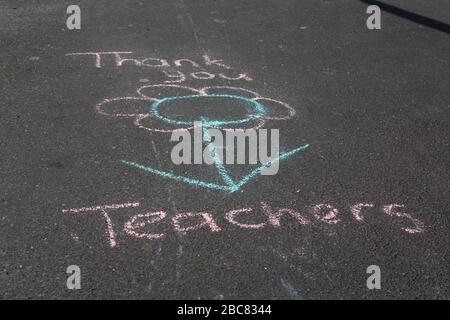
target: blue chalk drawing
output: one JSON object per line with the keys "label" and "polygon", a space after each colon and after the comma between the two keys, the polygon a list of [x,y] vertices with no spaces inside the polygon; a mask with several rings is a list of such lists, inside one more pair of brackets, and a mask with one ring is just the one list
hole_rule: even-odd
{"label": "blue chalk drawing", "polygon": [[[262,164],[245,175],[235,182],[228,171],[218,158],[214,144],[209,144],[209,152],[212,158],[215,168],[225,184],[219,184],[174,174],[170,172],[160,170],[134,162],[125,160],[119,161],[123,164],[150,173],[158,175],[162,177],[185,183],[194,186],[223,191],[229,193],[234,193],[257,176],[265,167],[269,167],[273,164],[306,150],[310,144],[305,144],[286,152],[280,153],[278,157],[269,162]],[[203,127],[203,144],[211,143],[211,138],[208,133],[208,128],[213,127],[236,124],[241,124],[266,115],[266,110],[262,104],[254,100],[245,97],[225,94],[212,94],[210,95],[199,95],[177,96],[165,98],[153,102],[150,106],[150,113],[162,120],[169,123],[177,125],[192,125],[194,121],[185,121],[172,119],[162,115],[159,110],[163,102],[185,99],[195,99],[207,97],[213,97],[233,99],[243,101],[251,105],[253,109],[253,113],[241,119],[229,120],[213,120],[203,117],[201,119]]]}
{"label": "blue chalk drawing", "polygon": [[[214,162],[219,174],[225,182],[225,185],[221,185],[214,183],[173,174],[174,173],[159,170],[134,162],[124,160],[120,160],[123,164],[151,173],[167,178],[188,184],[195,186],[224,191],[229,193],[233,193],[239,190],[244,185],[257,176],[265,166],[270,166],[270,163],[263,164],[252,171],[237,181],[234,181],[221,163]],[[279,162],[307,149],[310,144],[306,144],[287,152],[281,153],[278,157],[273,160],[272,163]]]}
{"label": "blue chalk drawing", "polygon": [[297,289],[288,281],[282,278],[280,280],[283,287],[286,291],[288,294],[290,298],[297,300],[302,300],[302,298],[299,293]]}
{"label": "blue chalk drawing", "polygon": [[176,125],[192,125],[194,121],[189,121],[175,120],[162,115],[159,110],[161,105],[163,105],[163,103],[178,100],[196,99],[205,98],[222,98],[238,100],[244,101],[248,104],[253,107],[254,113],[241,119],[231,120],[209,120],[208,122],[210,126],[219,126],[241,124],[251,121],[255,119],[260,118],[266,115],[266,111],[263,105],[257,101],[245,97],[233,95],[225,94],[219,94],[199,95],[195,95],[179,96],[168,97],[154,102],[150,105],[150,114],[152,114],[156,117],[168,123]]}

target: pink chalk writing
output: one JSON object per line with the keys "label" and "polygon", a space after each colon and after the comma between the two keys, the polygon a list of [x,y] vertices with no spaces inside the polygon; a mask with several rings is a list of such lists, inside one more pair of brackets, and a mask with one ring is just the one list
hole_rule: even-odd
{"label": "pink chalk writing", "polygon": [[139,214],[132,217],[129,221],[125,223],[124,227],[124,231],[129,235],[133,237],[140,238],[152,239],[156,239],[160,238],[165,235],[161,233],[158,234],[142,233],[136,231],[137,229],[142,228],[146,225],[156,223],[164,219],[167,215],[163,210],[158,212],[154,212],[143,214]]}
{"label": "pink chalk writing", "polygon": [[132,54],[132,52],[124,51],[117,51],[112,52],[87,52],[69,53],[65,55],[68,56],[83,56],[88,55],[86,56],[91,56],[91,55],[95,57],[95,65],[98,69],[102,67],[101,60],[102,55],[114,55],[116,64],[117,66],[121,66],[122,64],[122,59],[120,55],[123,54]]}
{"label": "pink chalk writing", "polygon": [[309,224],[309,220],[305,218],[305,217],[295,210],[286,208],[279,209],[273,210],[269,204],[265,202],[261,202],[261,207],[268,217],[269,223],[273,226],[279,227],[281,225],[280,221],[283,216],[288,215],[296,219],[300,224],[304,225]]}
{"label": "pink chalk writing", "polygon": [[236,217],[241,214],[244,213],[249,213],[253,212],[253,208],[241,208],[243,209],[232,210],[226,213],[225,217],[230,223],[238,226],[245,229],[258,229],[262,228],[267,224],[265,223],[253,224],[249,224],[236,221]]}
{"label": "pink chalk writing", "polygon": [[188,63],[193,67],[197,68],[200,67],[199,64],[192,60],[188,59],[175,59],[174,62],[175,66],[181,66],[186,63]]}
{"label": "pink chalk writing", "polygon": [[174,80],[166,80],[163,82],[169,84],[172,83],[181,83],[187,80],[185,74],[180,71],[169,71],[163,70],[163,72],[166,76],[166,77]]}
{"label": "pink chalk writing", "polygon": [[[133,66],[150,68],[162,71],[167,79],[163,83],[180,83],[184,82],[189,78],[196,80],[211,80],[215,78],[219,78],[231,81],[240,81],[238,80],[250,81],[254,80],[247,73],[243,72],[234,73],[230,72],[232,68],[220,59],[214,59],[207,55],[202,55],[202,59],[200,63],[191,59],[183,58],[170,61],[168,59],[152,57],[142,58],[130,57],[133,51],[99,51],[97,52],[83,52],[67,53],[66,56],[90,56],[94,57],[94,64],[96,68],[101,68],[113,61],[115,67]],[[167,68],[179,68],[186,66],[196,69],[203,68],[215,68],[228,70],[226,75],[223,71],[217,73],[203,70],[187,73],[177,70],[163,70]]]}
{"label": "pink chalk writing", "polygon": [[422,222],[417,219],[412,217],[409,213],[399,212],[398,209],[402,209],[406,206],[402,205],[396,204],[391,204],[383,207],[384,212],[390,216],[409,219],[415,226],[415,228],[406,227],[402,227],[402,230],[412,234],[416,233],[420,233],[424,232],[424,226],[423,222]]}
{"label": "pink chalk writing", "polygon": [[215,65],[219,67],[221,67],[227,69],[231,69],[231,67],[227,65],[224,64],[222,60],[217,60],[211,59],[208,55],[204,55],[202,56],[204,60],[206,66],[210,66]]}
{"label": "pink chalk writing", "polygon": [[[290,208],[280,208],[274,207],[266,201],[261,201],[258,206],[233,209],[225,212],[222,219],[217,214],[208,212],[198,212],[176,213],[170,217],[165,211],[161,211],[138,213],[130,217],[123,226],[123,234],[118,234],[115,230],[121,230],[114,226],[114,219],[110,217],[112,212],[124,212],[116,209],[135,208],[140,207],[138,202],[69,209],[62,210],[62,212],[76,214],[91,212],[100,212],[106,223],[106,240],[109,247],[113,248],[119,245],[118,237],[128,236],[132,238],[151,240],[162,239],[168,232],[155,231],[168,223],[172,225],[173,231],[181,236],[186,236],[191,232],[201,229],[215,233],[223,232],[226,228],[218,222],[224,221],[243,230],[264,230],[268,228],[274,228],[282,230],[282,224],[296,223],[305,227],[311,226],[315,223],[322,223],[331,227],[339,224],[343,220],[338,218],[338,209],[329,204],[318,204],[310,206],[305,212],[309,213],[314,219],[313,221],[296,209]],[[364,218],[360,211],[365,208],[373,208],[377,212],[381,212],[390,217],[408,220],[412,223],[414,227],[400,227],[408,234],[419,234],[425,232],[425,224],[405,211],[405,206],[397,204],[382,205],[381,208],[371,203],[359,203],[349,207],[350,217],[359,223],[364,223]],[[82,240],[79,236],[74,236],[75,232],[70,232],[70,238],[78,242]],[[243,222],[248,220],[252,222]]]}
{"label": "pink chalk writing", "polygon": [[[182,213],[175,215],[172,219],[173,224],[176,231],[182,233],[180,234],[185,234],[189,231],[198,229],[204,227],[208,227],[212,230],[210,231],[217,232],[222,230],[216,223],[211,215],[212,214],[201,212],[203,213]],[[186,220],[193,217],[194,218],[201,218],[201,222],[194,225],[182,227],[181,225],[181,221]]]}
{"label": "pink chalk writing", "polygon": [[109,241],[111,247],[115,247],[117,243],[116,240],[116,235],[114,231],[112,222],[107,212],[103,209],[100,210],[100,211],[106,222],[107,226],[107,233]]}
{"label": "pink chalk writing", "polygon": [[364,203],[361,203],[351,206],[350,210],[352,214],[357,221],[364,221],[364,217],[362,213],[362,209],[365,208],[373,208],[374,206],[374,204]]}
{"label": "pink chalk writing", "polygon": [[215,78],[215,75],[211,73],[202,71],[197,72],[191,73],[191,76],[196,79],[209,80]]}
{"label": "pink chalk writing", "polygon": [[232,77],[233,76],[228,76],[222,73],[219,73],[218,76],[223,79],[228,80],[234,81],[241,80],[252,81],[253,79],[246,74],[244,73],[240,73],[236,76]]}
{"label": "pink chalk writing", "polygon": [[140,205],[137,201],[132,203],[115,204],[99,206],[68,209],[63,209],[62,212],[65,213],[69,212],[72,213],[77,213],[96,212],[94,211],[100,212],[102,216],[105,220],[107,228],[106,231],[107,236],[109,245],[113,248],[117,245],[116,236],[110,216],[106,210],[115,209],[134,208]]}
{"label": "pink chalk writing", "polygon": [[132,203],[115,204],[91,207],[87,207],[68,209],[63,209],[62,212],[64,213],[68,212],[77,213],[81,213],[90,211],[94,211],[112,209],[132,208],[139,207],[140,203],[138,202],[134,202]]}
{"label": "pink chalk writing", "polygon": [[337,223],[341,220],[337,218],[338,212],[338,210],[329,204],[319,204],[312,207],[312,211],[315,218],[319,221],[324,222],[328,224],[335,224]]}

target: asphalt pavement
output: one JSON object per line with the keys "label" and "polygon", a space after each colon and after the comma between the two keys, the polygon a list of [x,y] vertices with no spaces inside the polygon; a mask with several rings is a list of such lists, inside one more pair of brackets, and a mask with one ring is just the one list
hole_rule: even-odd
{"label": "asphalt pavement", "polygon": [[[450,9],[449,1],[387,0],[381,3],[381,30],[369,30],[366,26],[368,1],[348,0],[157,1],[131,0],[27,1],[5,0],[0,3],[0,147],[0,298],[10,299],[449,299],[450,243],[449,231]],[[230,182],[217,167],[205,165],[175,165],[171,160],[171,133],[204,116],[219,122],[239,118],[230,127],[279,129],[281,153],[306,145],[305,149],[280,160],[277,175],[250,175],[255,166],[237,165],[228,167]],[[81,11],[81,30],[68,30],[66,9],[76,3]],[[67,267],[76,264],[81,271],[81,290],[67,289]],[[381,289],[367,288],[368,266],[380,267]],[[248,107],[232,109],[235,104],[257,105],[258,100],[267,112],[247,120]],[[164,119],[156,117],[153,102],[172,97],[170,105],[160,106]]]}

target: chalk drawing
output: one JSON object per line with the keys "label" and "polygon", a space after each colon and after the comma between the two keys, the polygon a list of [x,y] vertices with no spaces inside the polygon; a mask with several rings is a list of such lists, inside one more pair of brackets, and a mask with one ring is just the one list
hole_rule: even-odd
{"label": "chalk drawing", "polygon": [[[174,232],[183,237],[196,230],[203,229],[214,234],[222,232],[228,229],[225,225],[219,225],[218,220],[219,212],[201,212],[173,213],[169,215],[165,210],[146,212],[137,201],[128,203],[69,209],[62,210],[63,213],[71,213],[77,215],[89,212],[100,212],[106,221],[106,239],[111,248],[118,246],[116,230],[121,228],[115,228],[109,216],[109,210],[115,209],[132,208],[144,210],[144,213],[133,214],[123,226],[123,231],[128,237],[152,241],[164,238],[167,234],[167,227],[164,232],[149,232],[149,228],[161,228],[165,224],[170,224]],[[295,224],[309,228],[319,224],[337,226],[342,220],[337,218],[338,209],[328,204],[317,204],[308,206],[304,209],[305,215],[296,208],[275,208],[267,201],[262,201],[255,205],[226,211],[223,215],[223,221],[242,230],[256,230],[280,229],[284,226]],[[373,208],[373,214],[384,213],[393,218],[402,218],[408,220],[414,224],[415,228],[401,227],[401,230],[412,236],[425,232],[425,224],[405,211],[406,206],[398,204],[390,204],[378,206],[374,204],[359,203],[350,206],[342,214],[357,221],[358,225],[366,223],[359,215],[355,215],[355,208]],[[82,240],[72,231],[69,236],[78,243]],[[253,217],[251,223],[242,223],[244,216]],[[309,219],[308,215],[314,218]],[[126,211],[118,211],[124,213]]]}
{"label": "chalk drawing", "polygon": [[190,64],[193,67],[198,68],[199,66],[199,64],[194,61],[190,59],[175,59],[174,62],[175,66],[181,66],[186,63]]}
{"label": "chalk drawing", "polygon": [[206,127],[218,127],[222,128],[228,125],[241,124],[249,122],[256,118],[262,118],[266,114],[266,110],[260,103],[255,100],[249,99],[245,97],[226,94],[199,94],[195,95],[169,97],[154,101],[151,105],[149,113],[161,120],[167,123],[179,126],[188,125],[194,125],[194,120],[175,120],[162,115],[159,111],[161,105],[166,102],[181,100],[198,100],[202,98],[219,98],[222,100],[239,100],[245,102],[253,108],[253,112],[241,119],[236,120],[208,120]]}
{"label": "chalk drawing", "polygon": [[415,226],[414,228],[406,227],[402,227],[402,230],[412,234],[416,233],[420,233],[424,232],[424,227],[425,229],[423,222],[419,221],[418,219],[414,218],[409,214],[404,212],[399,212],[398,209],[403,209],[406,207],[403,205],[395,204],[391,204],[383,207],[384,212],[388,215],[397,217],[402,218],[406,218],[410,220]]}
{"label": "chalk drawing", "polygon": [[358,203],[360,204],[353,205],[350,210],[352,214],[357,221],[364,221],[364,217],[362,214],[362,209],[365,208],[373,208],[374,206],[374,204],[366,203]]}
{"label": "chalk drawing", "polygon": [[100,211],[106,222],[107,226],[107,230],[109,241],[111,247],[115,247],[117,243],[116,240],[116,235],[113,228],[112,222],[106,210],[101,209],[103,210],[100,210]]}
{"label": "chalk drawing", "polygon": [[311,222],[306,218],[302,215],[302,214],[295,210],[287,208],[277,209],[278,210],[273,210],[268,203],[264,202],[261,202],[261,207],[262,209],[268,217],[268,220],[271,225],[276,227],[280,227],[280,221],[283,216],[288,215],[296,219],[300,224],[305,225],[309,224]]}
{"label": "chalk drawing", "polygon": [[283,287],[291,299],[300,300],[302,299],[298,292],[298,291],[294,286],[294,285],[289,282],[289,281],[282,278],[280,280]]}
{"label": "chalk drawing", "polygon": [[169,71],[163,70],[163,72],[166,76],[166,77],[174,80],[166,80],[163,82],[169,84],[172,83],[181,83],[187,80],[185,74],[180,71]]}
{"label": "chalk drawing", "polygon": [[329,204],[318,204],[314,206],[313,205],[312,210],[315,218],[320,221],[324,222],[328,224],[335,224],[337,223],[341,220],[337,218],[338,210],[331,205]]}
{"label": "chalk drawing", "polygon": [[[196,69],[188,75],[195,80],[208,81],[217,77],[228,80],[253,80],[245,73],[240,73],[236,76],[230,76],[232,67],[219,59],[215,59],[206,54],[202,55],[201,63],[192,59],[180,58],[170,61],[164,58],[156,57],[137,58],[132,56],[133,51],[89,51],[83,52],[66,53],[67,56],[95,57],[95,68],[102,68],[104,64],[113,61],[116,67],[123,67],[125,64],[161,70],[167,78],[163,84],[144,85],[138,88],[136,96],[122,96],[104,99],[96,105],[97,113],[104,116],[119,118],[131,118],[134,126],[150,132],[170,133],[182,129],[193,130],[195,119],[187,120],[173,119],[160,111],[172,101],[189,101],[200,100],[205,97],[243,103],[251,109],[245,116],[238,120],[224,119],[203,119],[207,124],[206,128],[231,129],[256,129],[263,128],[268,121],[284,121],[293,118],[296,114],[295,109],[283,102],[269,98],[265,98],[253,91],[237,87],[217,86],[208,86],[198,89],[180,85],[186,81],[186,74],[178,70],[166,69],[174,67],[183,68],[187,67]],[[232,179],[225,167],[215,161],[214,165],[224,184],[217,183],[181,176],[127,159],[120,160],[122,164],[153,174],[197,187],[201,187],[223,191],[230,193],[236,192],[274,162],[278,162],[304,151],[308,148],[309,144],[304,144],[281,154],[271,162],[265,163],[236,180]],[[275,106],[275,112],[266,112],[270,105]],[[204,71],[204,66],[213,70]],[[211,149],[210,154],[216,154],[215,150]]]}
{"label": "chalk drawing", "polygon": [[[203,212],[200,213],[182,213],[175,215],[172,219],[173,224],[176,231],[184,235],[189,231],[195,230],[204,227],[208,227],[213,232],[218,232],[222,230],[216,223],[213,218],[211,214]],[[181,221],[186,220],[193,217],[202,218],[202,222],[186,227],[181,227]]]}
{"label": "chalk drawing", "polygon": [[140,203],[138,202],[132,202],[134,203],[130,203],[116,204],[99,206],[91,207],[74,208],[70,209],[63,209],[62,212],[67,213],[65,212],[78,213],[83,213],[91,211],[95,211],[111,209],[115,209],[132,208],[139,207]]}
{"label": "chalk drawing", "polygon": [[204,60],[205,65],[208,66],[213,66],[213,65],[218,67],[227,69],[231,69],[231,67],[225,64],[224,64],[222,60],[212,59],[207,55],[206,54],[202,56]]}
{"label": "chalk drawing", "polygon": [[[254,81],[246,72],[237,72],[228,71],[232,68],[228,65],[224,64],[222,60],[213,59],[203,54],[201,64],[191,59],[182,58],[171,61],[167,59],[151,57],[145,58],[130,58],[131,51],[99,51],[97,52],[83,52],[67,53],[66,56],[91,56],[95,58],[94,62],[95,68],[101,68],[106,64],[113,62],[116,67],[131,66],[142,67],[151,70],[157,70],[163,72],[167,79],[163,83],[180,83],[184,82],[188,79],[195,80],[211,80],[217,78],[229,81]],[[196,69],[200,69],[200,71],[190,72],[184,72],[172,69],[177,68],[187,68],[185,66]],[[203,70],[205,67],[211,69],[226,69],[228,74],[221,72],[213,72]]]}
{"label": "chalk drawing", "polygon": [[95,64],[96,68],[101,68],[102,66],[101,59],[103,55],[112,55],[115,57],[115,61],[117,66],[121,66],[122,65],[121,61],[122,59],[120,55],[123,54],[131,54],[134,52],[126,51],[114,51],[112,52],[83,52],[71,53],[67,53],[66,56],[86,56],[84,55],[90,56],[94,56],[95,58]]}
{"label": "chalk drawing", "polygon": [[[132,51],[91,51],[70,53],[66,56],[84,56],[94,58],[94,67],[102,68],[109,63],[118,68],[133,66],[161,72],[165,77],[164,83],[143,85],[137,89],[136,94],[107,98],[96,104],[95,109],[98,115],[113,119],[123,119],[139,129],[145,130],[150,133],[171,133],[178,130],[194,130],[194,121],[203,121],[203,143],[211,142],[207,128],[230,129],[257,129],[262,128],[271,121],[288,121],[296,116],[296,109],[284,102],[263,96],[249,89],[230,86],[204,86],[197,88],[181,85],[189,80],[205,83],[214,79],[224,79],[230,81],[253,81],[246,72],[233,72],[231,66],[218,59],[214,59],[204,54],[201,61],[184,58],[172,60],[157,57],[135,58]],[[99,213],[106,224],[105,234],[108,245],[112,248],[118,246],[118,232],[126,235],[131,238],[155,241],[164,238],[168,232],[149,231],[150,228],[157,228],[168,222],[176,234],[184,236],[193,231],[200,229],[217,234],[227,229],[216,221],[217,213],[211,212],[192,212],[183,213],[173,212],[172,216],[163,210],[139,213],[130,217],[122,229],[116,228],[110,216],[111,210],[140,208],[140,202],[125,203],[67,209],[61,212],[77,215],[92,213]],[[316,224],[339,225],[343,217],[337,208],[327,203],[321,203],[309,206],[305,211],[300,211],[295,208],[274,208],[266,201],[262,201],[255,205],[226,211],[223,216],[223,220],[234,227],[251,232],[282,228],[286,223],[296,223],[303,228],[310,228]],[[233,178],[226,167],[217,160],[213,164],[222,182],[217,183],[175,174],[129,160],[119,160],[123,165],[188,185],[221,191],[228,193],[234,193],[256,178],[264,168],[274,162],[285,160],[306,150],[310,144],[304,144],[281,153],[270,163],[263,164],[238,178]],[[192,101],[206,99],[227,100],[226,108],[233,107],[233,101],[245,106],[246,114],[239,119],[230,119],[224,118],[214,119],[203,116],[199,119],[186,119],[174,118],[167,114],[167,105],[174,101],[186,103],[188,108]],[[370,208],[374,213],[381,211],[390,217],[408,220],[414,227],[401,227],[409,236],[426,232],[424,223],[405,212],[405,206],[400,204],[391,204],[376,206],[372,203],[357,203],[349,207],[350,216],[360,224],[367,223],[364,218],[364,209]],[[292,297],[301,297],[295,287],[283,278],[281,284]],[[214,145],[208,143],[211,156],[214,160],[217,155]],[[79,235],[71,231],[70,236],[76,242],[80,241]],[[244,223],[244,215],[253,222]],[[147,78],[139,82],[150,82]],[[174,68],[183,68],[183,72]]]}
{"label": "chalk drawing", "polygon": [[158,239],[164,236],[164,234],[158,233],[160,234],[140,233],[135,230],[143,227],[147,224],[150,224],[158,222],[164,219],[168,215],[163,211],[158,212],[154,212],[143,214],[139,214],[132,217],[129,221],[125,223],[124,227],[124,231],[129,235],[138,238],[154,239]]}
{"label": "chalk drawing", "polygon": [[[237,87],[223,86],[209,86],[198,89],[186,86],[174,84],[152,84],[138,87],[136,96],[124,96],[104,99],[96,105],[96,111],[101,115],[113,117],[123,117],[134,118],[134,125],[141,129],[153,132],[158,132],[169,133],[181,129],[191,129],[194,127],[186,122],[165,121],[155,116],[148,106],[150,102],[154,102],[153,106],[158,106],[165,102],[172,101],[176,99],[188,99],[185,97],[219,97],[233,99],[239,99],[255,106],[262,106],[266,103],[271,103],[279,114],[268,113],[264,115],[260,114],[242,122],[241,126],[233,128],[247,129],[251,128],[256,129],[263,127],[268,120],[280,121],[291,120],[296,114],[295,109],[286,103],[273,99],[263,97],[256,93],[250,90]],[[227,121],[221,121],[221,125],[213,124],[214,128],[227,129],[225,125]],[[164,98],[158,98],[160,94],[164,94]],[[174,128],[166,129],[168,125]],[[258,113],[262,108],[258,107]]]}
{"label": "chalk drawing", "polygon": [[[258,176],[265,167],[269,165],[269,163],[263,164],[237,180],[233,180],[231,176],[224,170],[218,169],[218,172],[224,181],[224,185],[204,181],[174,174],[170,172],[163,171],[131,161],[121,160],[123,164],[139,169],[145,172],[155,174],[159,176],[188,184],[194,186],[223,191],[229,193],[233,193],[239,190],[246,184]],[[278,157],[271,161],[272,164],[288,158],[296,154],[306,150],[310,145],[306,144],[290,151],[281,153]],[[216,168],[222,167],[224,166],[215,161]]]}
{"label": "chalk drawing", "polygon": [[[147,58],[140,61],[141,65],[151,67],[168,67],[170,66],[166,59],[151,58]],[[157,63],[150,63],[150,61],[153,61]]]}
{"label": "chalk drawing", "polygon": [[[137,96],[125,96],[105,99],[96,105],[96,110],[100,115],[119,118],[134,118],[133,124],[139,128],[152,132],[158,132],[167,133],[182,129],[192,130],[195,120],[203,120],[204,130],[210,128],[228,129],[232,127],[236,129],[261,128],[269,121],[284,121],[293,118],[296,114],[295,109],[283,102],[273,99],[264,97],[253,91],[237,87],[225,86],[207,86],[199,89],[175,84],[153,84],[140,86],[137,90]],[[238,179],[234,180],[222,164],[215,161],[214,165],[224,184],[216,183],[179,175],[126,159],[121,160],[121,163],[142,171],[194,186],[223,191],[229,193],[233,193],[258,176],[265,167],[293,156],[308,149],[309,144],[304,144],[282,153],[270,163],[265,163]],[[196,101],[204,98],[217,99],[230,102],[239,101],[248,106],[247,114],[239,119],[174,119],[160,111],[169,103],[175,101],[185,102],[188,107],[190,101]],[[267,110],[270,103],[279,115]],[[204,144],[209,143],[204,134]],[[213,155],[216,150],[210,150]],[[233,106],[233,102],[228,104]]]}
{"label": "chalk drawing", "polygon": [[220,73],[217,75],[221,78],[228,80],[234,81],[241,80],[252,81],[253,79],[246,74],[242,73],[234,77],[226,76],[225,74],[221,73]]}
{"label": "chalk drawing", "polygon": [[65,213],[69,212],[79,214],[81,213],[94,212],[96,211],[101,213],[101,214],[105,220],[107,228],[106,231],[108,242],[111,248],[115,247],[117,245],[116,234],[114,230],[112,222],[107,211],[107,210],[114,209],[135,208],[141,205],[137,202],[133,202],[131,203],[115,204],[91,207],[87,207],[67,209],[63,209],[62,212]]}
{"label": "chalk drawing", "polygon": [[[87,52],[77,52],[64,54],[67,56],[95,56],[95,64],[96,68],[102,68],[102,57],[112,56],[114,58],[115,66],[119,67],[123,66],[124,62],[130,62],[139,67],[154,67],[158,68],[163,67],[170,67],[174,66],[179,67],[188,64],[192,67],[197,68],[201,68],[200,64],[191,59],[181,58],[183,59],[175,59],[172,66],[168,60],[169,59],[150,57],[142,59],[131,58],[122,56],[133,54],[132,51],[91,51]],[[220,59],[213,59],[207,55],[202,55],[202,64],[207,67],[216,67],[229,70],[231,67],[227,65]]]}
{"label": "chalk drawing", "polygon": [[231,210],[225,214],[225,217],[230,223],[238,226],[245,229],[258,229],[262,228],[267,225],[265,224],[267,223],[251,224],[243,223],[236,221],[236,216],[243,213],[249,213],[253,212],[253,208],[243,208],[241,209]]}
{"label": "chalk drawing", "polygon": [[209,80],[214,79],[215,77],[215,75],[211,73],[202,71],[198,72],[195,72],[190,74],[194,79]]}

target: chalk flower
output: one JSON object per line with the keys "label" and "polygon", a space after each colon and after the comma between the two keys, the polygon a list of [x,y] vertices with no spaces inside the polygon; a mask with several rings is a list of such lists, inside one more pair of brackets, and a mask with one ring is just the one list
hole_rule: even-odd
{"label": "chalk flower", "polygon": [[[262,97],[256,92],[243,88],[224,86],[211,86],[198,89],[185,86],[170,84],[155,84],[151,85],[144,85],[137,89],[137,95],[109,98],[105,99],[96,105],[96,111],[101,115],[109,117],[132,119],[135,126],[142,129],[153,132],[171,132],[182,129],[192,129],[195,121],[208,121],[209,126],[223,129],[232,128],[237,129],[262,128],[269,121],[279,121],[288,120],[294,117],[296,113],[294,108],[283,102],[274,99]],[[220,106],[221,115],[211,118],[207,115],[196,114],[193,110],[200,105],[207,105]],[[244,111],[238,118],[228,116],[235,111],[235,105],[241,106]],[[181,115],[172,109],[182,109]]]}

